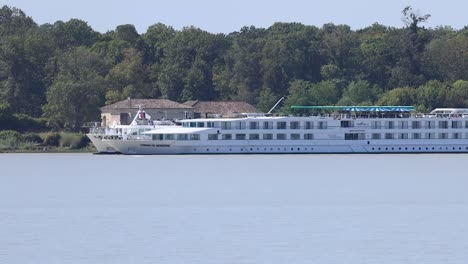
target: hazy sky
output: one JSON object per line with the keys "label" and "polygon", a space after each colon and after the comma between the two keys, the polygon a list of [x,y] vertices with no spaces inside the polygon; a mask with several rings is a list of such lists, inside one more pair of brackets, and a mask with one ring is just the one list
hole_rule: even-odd
{"label": "hazy sky", "polygon": [[17,7],[23,10],[39,24],[52,23],[58,20],[67,21],[72,18],[78,18],[84,20],[97,31],[105,32],[123,24],[133,24],[140,33],[144,33],[150,25],[160,22],[172,26],[177,29],[192,25],[214,33],[226,33],[237,31],[244,26],[268,27],[275,22],[299,22],[320,27],[325,23],[346,24],[355,29],[363,28],[377,22],[384,25],[399,27],[403,25],[401,18],[401,10],[406,6],[410,5],[421,14],[431,14],[432,16],[426,26],[430,28],[445,24],[459,30],[468,24],[468,1],[456,0],[388,0],[384,1],[376,0],[322,0],[318,1],[310,0],[238,0],[234,1],[212,0],[102,0],[0,0],[0,5],[7,5]]}

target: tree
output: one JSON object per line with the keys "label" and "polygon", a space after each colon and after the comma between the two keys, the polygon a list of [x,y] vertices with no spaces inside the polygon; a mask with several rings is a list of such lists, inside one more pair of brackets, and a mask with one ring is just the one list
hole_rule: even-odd
{"label": "tree", "polygon": [[74,130],[78,130],[84,121],[91,121],[99,119],[99,107],[103,102],[103,93],[105,85],[103,76],[107,68],[101,58],[96,54],[83,47],[78,47],[62,54],[57,58],[58,70],[58,75],[55,79],[52,85],[47,91],[47,104],[43,107],[44,114],[48,119],[50,124],[60,127],[68,128]]}
{"label": "tree", "polygon": [[381,91],[378,87],[374,85],[374,86],[370,85],[367,81],[363,80],[356,81],[352,81],[344,91],[342,100],[337,104],[344,105],[350,105],[348,104],[357,105],[371,105],[375,103],[380,95]]}

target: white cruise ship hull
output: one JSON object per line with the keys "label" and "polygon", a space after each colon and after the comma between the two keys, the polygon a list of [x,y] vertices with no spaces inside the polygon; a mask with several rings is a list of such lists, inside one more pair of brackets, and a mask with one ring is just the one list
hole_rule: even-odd
{"label": "white cruise ship hull", "polygon": [[209,144],[201,145],[197,144],[189,145],[183,145],[169,142],[139,141],[111,140],[107,143],[120,153],[132,155],[169,154],[283,154],[344,153],[468,153],[468,141],[460,142],[460,140],[447,140],[435,142],[426,142],[407,140],[398,142],[387,140],[356,142],[352,142],[355,143],[329,141],[325,142],[298,142],[293,144],[289,141],[282,144],[276,142],[269,144],[253,144],[249,142],[237,142],[229,145],[223,144]]}

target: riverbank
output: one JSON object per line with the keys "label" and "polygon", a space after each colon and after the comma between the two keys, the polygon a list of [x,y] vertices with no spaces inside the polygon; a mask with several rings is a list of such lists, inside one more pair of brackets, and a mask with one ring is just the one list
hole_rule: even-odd
{"label": "riverbank", "polygon": [[53,133],[48,132],[44,133],[26,133],[22,134],[16,131],[6,130],[4,131],[0,131],[0,153],[89,153],[96,152],[95,148],[84,133],[71,133],[67,132]]}

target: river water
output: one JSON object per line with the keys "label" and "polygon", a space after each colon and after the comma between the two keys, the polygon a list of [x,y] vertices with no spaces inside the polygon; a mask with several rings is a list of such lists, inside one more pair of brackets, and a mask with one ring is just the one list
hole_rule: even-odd
{"label": "river water", "polygon": [[43,263],[51,264],[120,263],[331,263],[445,263],[468,263],[468,154],[377,155],[226,155],[134,156],[78,154],[0,154],[0,263],[14,264]]}

